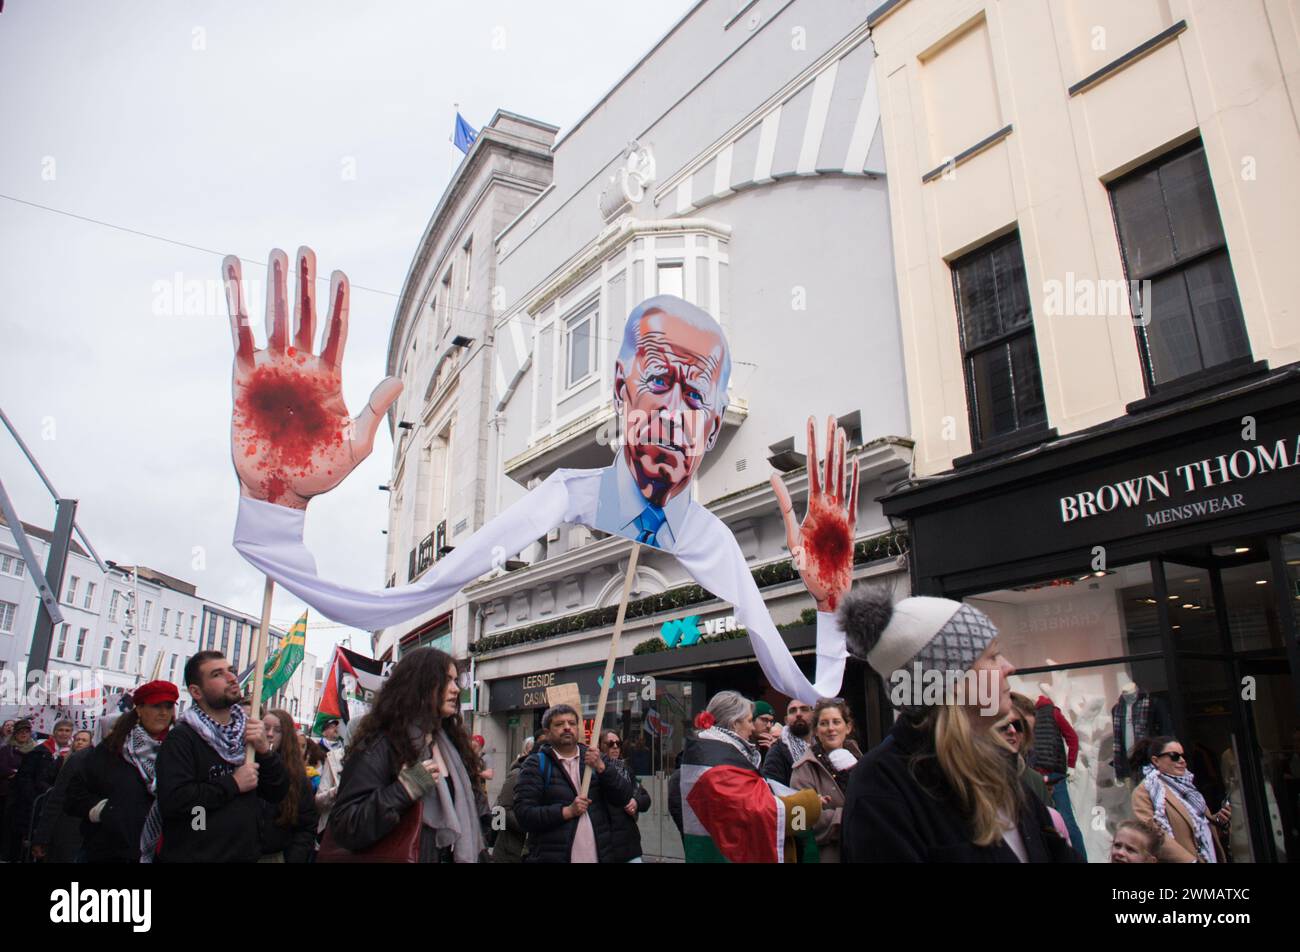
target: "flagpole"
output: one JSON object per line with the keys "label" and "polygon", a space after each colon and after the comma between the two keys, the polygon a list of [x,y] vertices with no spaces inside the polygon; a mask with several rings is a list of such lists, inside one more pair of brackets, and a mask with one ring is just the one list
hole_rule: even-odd
{"label": "flagpole", "polygon": [[[269,629],[274,587],[274,581],[268,576],[265,581],[263,604],[255,664],[253,679],[252,712],[250,716],[261,717],[262,701],[261,697],[269,634]],[[253,763],[255,756],[255,751],[252,744],[246,744],[246,763]]]}
{"label": "flagpole", "polygon": [[[609,692],[630,593],[634,581],[641,544],[633,542],[627,567],[622,592],[611,639],[591,734],[588,738],[588,746],[592,748],[600,731]],[[579,796],[586,798],[588,794],[592,772],[590,766],[585,766]]]}

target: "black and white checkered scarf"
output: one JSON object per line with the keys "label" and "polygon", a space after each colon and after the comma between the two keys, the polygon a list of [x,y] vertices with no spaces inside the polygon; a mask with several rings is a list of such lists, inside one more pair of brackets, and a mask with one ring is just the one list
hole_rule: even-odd
{"label": "black and white checkered scarf", "polygon": [[162,831],[161,816],[156,797],[156,765],[158,753],[162,742],[151,737],[138,722],[126,737],[121,755],[139,774],[150,795],[153,799],[143,827],[139,844],[141,863],[152,863]]}
{"label": "black and white checkered scarf", "polygon": [[245,760],[245,733],[246,715],[242,707],[236,705],[231,708],[231,718],[228,724],[222,725],[210,718],[198,705],[194,703],[180,716],[180,723],[186,724],[198,733],[222,760],[233,765],[241,765]]}

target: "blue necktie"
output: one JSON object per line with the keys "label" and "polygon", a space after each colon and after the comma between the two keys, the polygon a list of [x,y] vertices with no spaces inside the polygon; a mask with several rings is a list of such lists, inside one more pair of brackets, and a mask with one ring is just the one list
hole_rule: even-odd
{"label": "blue necktie", "polygon": [[636,519],[634,523],[639,532],[636,539],[638,543],[659,547],[656,536],[659,530],[667,519],[662,508],[652,505],[648,505]]}

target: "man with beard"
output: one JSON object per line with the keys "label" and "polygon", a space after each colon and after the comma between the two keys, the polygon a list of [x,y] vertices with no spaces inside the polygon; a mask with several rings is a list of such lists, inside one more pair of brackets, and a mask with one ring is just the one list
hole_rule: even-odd
{"label": "man with beard", "polygon": [[[634,797],[635,785],[625,773],[610,767],[608,758],[578,742],[579,715],[571,705],[558,704],[545,711],[542,722],[546,735],[539,749],[529,756],[519,772],[512,805],[521,828],[527,833],[528,863],[589,863],[621,861],[611,829],[610,812],[620,810]],[[583,764],[593,770],[588,797],[579,796]]]}
{"label": "man with beard", "polygon": [[764,777],[789,787],[794,764],[807,752],[812,723],[813,707],[793,698],[787,705],[786,726],[767,754],[762,767]]}
{"label": "man with beard", "polygon": [[[260,855],[258,797],[278,804],[288,792],[288,777],[282,762],[269,746],[261,720],[248,717],[239,705],[241,694],[237,678],[221,651],[200,651],[187,661],[183,675],[193,702],[164,741],[157,756],[156,779],[157,800],[162,819],[161,862],[256,862]],[[255,761],[245,763],[245,743],[254,746]]]}

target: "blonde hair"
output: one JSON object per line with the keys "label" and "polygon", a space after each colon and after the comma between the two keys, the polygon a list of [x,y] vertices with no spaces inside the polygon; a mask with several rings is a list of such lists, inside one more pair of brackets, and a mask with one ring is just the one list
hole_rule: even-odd
{"label": "blonde hair", "polygon": [[934,741],[934,756],[941,774],[956,796],[963,813],[970,822],[974,833],[973,843],[978,846],[988,846],[999,842],[1004,836],[1006,822],[1017,823],[1022,806],[1020,784],[1010,760],[1008,746],[992,730],[976,728],[964,707],[948,703],[937,708],[922,721],[920,728],[931,733]]}

